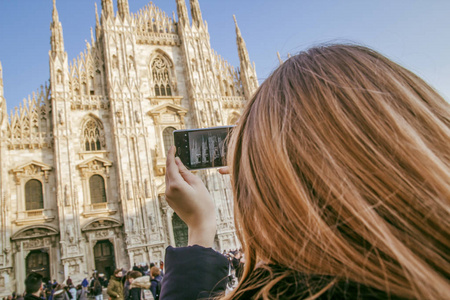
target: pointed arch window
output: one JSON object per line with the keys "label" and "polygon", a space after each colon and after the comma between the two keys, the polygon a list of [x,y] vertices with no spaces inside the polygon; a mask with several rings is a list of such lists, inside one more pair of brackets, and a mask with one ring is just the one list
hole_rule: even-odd
{"label": "pointed arch window", "polygon": [[91,202],[92,204],[97,203],[102,203],[107,202],[105,186],[105,182],[102,176],[100,175],[92,175],[89,180],[90,196]]}
{"label": "pointed arch window", "polygon": [[32,210],[43,209],[44,207],[43,196],[42,183],[38,180],[34,179],[30,179],[25,185],[25,194],[26,210]]}
{"label": "pointed arch window", "polygon": [[154,87],[155,95],[158,96],[171,96],[172,92],[171,81],[168,62],[163,58],[161,56],[157,56],[153,61],[151,65],[152,75]]}
{"label": "pointed arch window", "polygon": [[83,130],[83,144],[86,151],[97,151],[101,150],[104,146],[104,138],[103,127],[100,121],[95,120],[90,118],[85,124]]}
{"label": "pointed arch window", "polygon": [[165,153],[167,153],[169,149],[172,145],[174,145],[173,131],[177,129],[173,127],[166,127],[163,131],[163,141],[164,145]]}

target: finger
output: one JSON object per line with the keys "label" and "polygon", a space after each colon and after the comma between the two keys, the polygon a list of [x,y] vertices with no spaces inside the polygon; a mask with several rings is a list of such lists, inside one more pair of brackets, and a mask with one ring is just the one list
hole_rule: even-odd
{"label": "finger", "polygon": [[[169,182],[172,180],[176,180],[179,174],[178,167],[176,163],[175,162],[175,146],[171,146],[167,154],[166,165],[166,178]],[[167,181],[166,184],[167,186]]]}
{"label": "finger", "polygon": [[188,170],[181,161],[179,157],[176,157],[175,160],[176,165],[177,163],[179,173],[183,178],[183,179],[191,185],[197,180],[197,177]]}
{"label": "finger", "polygon": [[230,174],[230,168],[227,166],[220,168],[218,170],[219,173],[223,175]]}

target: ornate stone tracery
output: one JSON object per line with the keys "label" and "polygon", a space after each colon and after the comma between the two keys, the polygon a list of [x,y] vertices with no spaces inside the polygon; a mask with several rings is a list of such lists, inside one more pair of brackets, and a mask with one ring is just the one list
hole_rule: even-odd
{"label": "ornate stone tracery", "polygon": [[105,135],[103,126],[102,122],[96,119],[89,117],[85,122],[83,126],[82,135],[82,148],[86,151],[98,151],[106,148],[106,144]]}
{"label": "ornate stone tracery", "polygon": [[27,163],[23,165],[19,166],[12,170],[13,175],[14,173],[16,183],[17,185],[21,184],[24,180],[26,181],[30,179],[38,179],[47,182],[49,178],[49,174],[52,169],[52,167],[46,164],[39,162],[33,160],[33,161]]}
{"label": "ornate stone tracery", "polygon": [[167,54],[161,50],[157,50],[151,55],[150,60],[149,66],[150,76],[150,85],[153,91],[153,95],[156,97],[171,97],[177,93],[177,80],[173,62]]}
{"label": "ornate stone tracery", "polygon": [[86,179],[95,174],[103,175],[104,177],[108,177],[109,173],[109,170],[112,165],[112,162],[106,159],[105,159],[98,157],[93,157],[89,159],[88,159],[81,163],[77,166],[81,173],[82,178]]}

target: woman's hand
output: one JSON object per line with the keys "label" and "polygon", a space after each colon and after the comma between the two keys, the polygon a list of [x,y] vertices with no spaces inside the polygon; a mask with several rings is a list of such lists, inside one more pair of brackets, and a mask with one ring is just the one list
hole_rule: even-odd
{"label": "woman's hand", "polygon": [[175,148],[173,145],[169,150],[167,156],[165,182],[166,180],[166,199],[168,203],[178,215],[188,226],[188,244],[193,245],[195,244],[206,247],[213,247],[214,239],[216,232],[216,216],[214,203],[208,191],[202,181],[196,176],[191,173],[182,163],[179,158],[175,158]]}

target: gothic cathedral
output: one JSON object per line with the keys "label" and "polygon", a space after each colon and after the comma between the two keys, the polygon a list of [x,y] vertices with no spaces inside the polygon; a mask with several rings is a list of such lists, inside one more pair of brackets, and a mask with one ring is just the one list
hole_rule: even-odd
{"label": "gothic cathedral", "polygon": [[[24,280],[28,272],[37,271],[47,280],[61,281],[69,275],[77,283],[95,270],[108,276],[117,267],[129,268],[135,264],[162,261],[167,245],[182,246],[187,244],[187,227],[166,203],[164,193],[165,158],[167,149],[173,144],[172,132],[177,129],[207,127],[234,124],[240,116],[240,111],[258,86],[255,68],[250,61],[244,41],[236,22],[237,45],[240,62],[239,68],[234,68],[211,48],[207,24],[202,18],[198,0],[190,0],[191,20],[184,0],[176,0],[178,19],[172,18],[151,3],[136,13],[129,13],[128,0],[117,0],[118,11],[116,16],[112,0],[102,0],[101,14],[96,13],[95,38],[93,32],[84,52],[70,62],[64,48],[63,32],[54,0],[51,28],[51,49],[49,53],[50,83],[31,95],[24,104],[8,115],[3,94],[2,68],[0,64],[0,163],[1,167],[0,184],[0,296],[24,291]],[[231,189],[228,178],[218,175],[216,170],[198,171],[214,198],[218,223],[216,250],[239,247],[234,227]]]}

